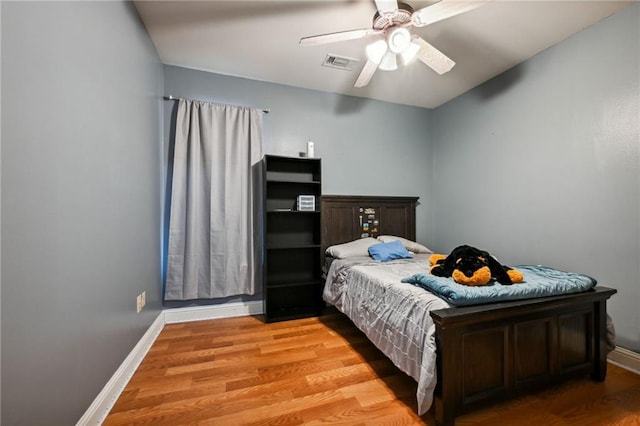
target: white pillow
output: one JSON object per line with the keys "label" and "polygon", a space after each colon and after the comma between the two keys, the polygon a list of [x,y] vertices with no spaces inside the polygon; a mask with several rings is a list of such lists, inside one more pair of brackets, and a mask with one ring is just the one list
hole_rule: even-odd
{"label": "white pillow", "polygon": [[368,238],[363,238],[346,243],[331,246],[326,249],[325,254],[335,258],[343,258],[361,256],[369,256],[368,248],[372,245],[380,242],[372,237],[366,237]]}
{"label": "white pillow", "polygon": [[386,243],[398,240],[402,242],[402,243],[408,251],[418,254],[419,253],[430,254],[434,252],[426,247],[418,243],[401,237],[388,235],[384,235],[382,236],[378,236],[378,240],[381,242]]}

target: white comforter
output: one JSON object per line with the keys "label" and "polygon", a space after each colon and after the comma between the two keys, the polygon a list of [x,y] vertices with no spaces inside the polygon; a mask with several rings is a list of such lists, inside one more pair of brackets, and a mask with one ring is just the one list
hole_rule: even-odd
{"label": "white comforter", "polygon": [[333,261],[327,275],[323,298],[349,317],[360,330],[399,368],[418,382],[417,394],[418,414],[422,415],[431,407],[436,381],[436,356],[435,327],[428,311],[451,307],[445,301],[418,287],[400,282],[402,278],[418,273],[426,273],[428,269],[427,255],[415,255],[414,259],[406,259],[387,262],[377,262],[368,257],[339,259]]}

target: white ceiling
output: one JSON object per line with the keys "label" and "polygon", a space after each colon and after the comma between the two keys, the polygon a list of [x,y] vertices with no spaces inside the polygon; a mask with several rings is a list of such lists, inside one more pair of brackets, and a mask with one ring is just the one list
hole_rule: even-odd
{"label": "white ceiling", "polygon": [[[357,89],[352,86],[366,60],[364,50],[371,39],[354,40],[316,46],[299,46],[299,39],[306,36],[371,27],[375,6],[372,0],[318,1],[183,1],[161,1],[137,0],[135,4],[163,63],[173,65],[292,86],[428,108],[435,108],[555,44],[614,13],[632,2],[580,0],[561,1],[521,0],[496,0],[487,2],[477,9],[422,28],[411,28],[412,32],[422,37],[455,61],[457,65],[447,74],[439,75],[418,60],[395,71],[377,71],[367,87]],[[320,66],[328,53],[359,59],[349,71]],[[434,3],[434,1],[407,1],[416,10]]]}

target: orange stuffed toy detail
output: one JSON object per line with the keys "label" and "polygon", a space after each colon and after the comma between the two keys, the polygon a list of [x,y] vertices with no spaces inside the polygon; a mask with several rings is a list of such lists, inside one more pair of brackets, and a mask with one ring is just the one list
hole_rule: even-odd
{"label": "orange stuffed toy detail", "polygon": [[482,286],[486,285],[490,282],[492,278],[490,269],[486,265],[476,270],[470,278],[457,268],[453,271],[451,276],[457,283],[470,286]]}
{"label": "orange stuffed toy detail", "polygon": [[523,282],[524,278],[522,272],[512,268],[506,271],[511,280],[514,284]]}

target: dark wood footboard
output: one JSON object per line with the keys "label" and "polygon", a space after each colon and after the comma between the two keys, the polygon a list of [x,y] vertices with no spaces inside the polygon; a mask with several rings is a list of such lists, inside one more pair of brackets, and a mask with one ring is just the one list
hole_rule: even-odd
{"label": "dark wood footboard", "polygon": [[438,383],[434,397],[436,422],[443,425],[453,425],[456,416],[472,410],[480,405],[510,397],[559,380],[569,375],[590,374],[592,379],[602,381],[606,375],[606,300],[617,291],[601,286],[587,292],[571,295],[434,311],[431,315],[435,323],[438,349]]}

